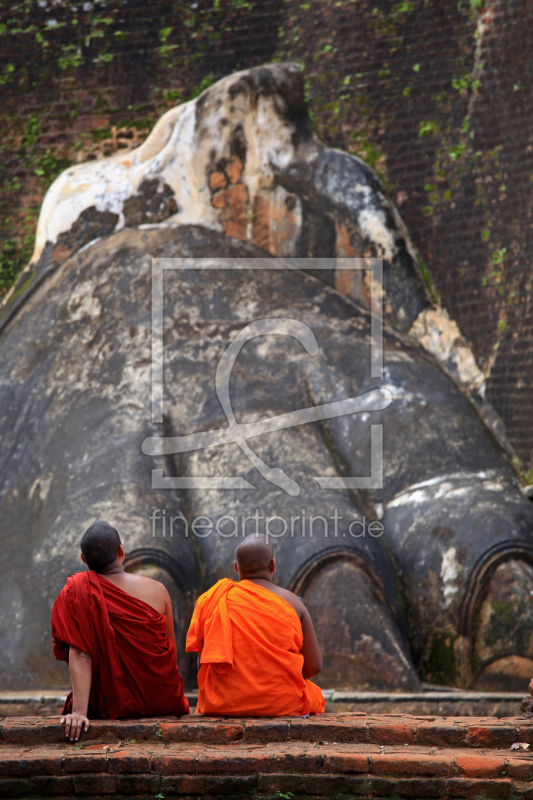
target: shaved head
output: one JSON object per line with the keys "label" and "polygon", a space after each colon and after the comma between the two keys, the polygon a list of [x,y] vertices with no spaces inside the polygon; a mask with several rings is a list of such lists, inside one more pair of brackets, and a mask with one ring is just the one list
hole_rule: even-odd
{"label": "shaved head", "polygon": [[241,574],[252,574],[268,571],[274,554],[272,546],[264,534],[251,534],[244,539],[237,547],[235,551],[235,559]]}
{"label": "shaved head", "polygon": [[92,524],[86,531],[81,540],[81,550],[85,559],[86,563],[90,570],[98,571],[104,569],[113,563],[117,557],[117,552],[121,542],[119,534],[115,528],[105,521],[99,521]]}

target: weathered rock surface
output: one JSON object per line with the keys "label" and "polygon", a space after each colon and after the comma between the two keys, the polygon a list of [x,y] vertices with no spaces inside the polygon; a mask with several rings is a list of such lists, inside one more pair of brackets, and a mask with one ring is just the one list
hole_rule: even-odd
{"label": "weathered rock surface", "polygon": [[[49,633],[49,609],[66,576],[79,568],[77,545],[82,531],[95,518],[107,518],[121,529],[128,553],[128,567],[164,580],[172,594],[180,643],[197,593],[231,571],[235,524],[249,532],[271,516],[274,535],[285,522],[296,531],[275,539],[279,582],[302,595],[312,610],[325,656],[322,686],[414,689],[420,684],[415,667],[431,681],[513,689],[533,667],[528,598],[533,588],[533,506],[519,491],[516,475],[468,395],[494,429],[498,422],[485,402],[483,380],[455,323],[431,304],[404,227],[373,172],[357,158],[325,147],[315,138],[305,111],[302,76],[294,65],[274,65],[225,78],[194,101],[167,112],[142,147],[125,155],[68,169],[55,183],[43,203],[35,260],[4,305],[0,391],[0,502],[2,562],[0,566],[0,680],[9,688],[65,685],[66,667],[53,663]],[[297,482],[301,491],[291,495],[263,477],[235,443],[176,455],[146,456],[140,449],[147,438],[222,429],[229,424],[213,385],[219,359],[239,331],[259,318],[293,318],[311,327],[320,351],[311,357],[295,339],[270,335],[246,343],[233,369],[229,393],[238,422],[250,422],[379,390],[392,393],[390,408],[291,427],[253,439],[256,456]],[[227,256],[233,259],[264,258],[267,266],[272,255],[310,257],[378,256],[384,258],[384,379],[370,378],[369,277],[346,270],[299,270],[169,271],[165,278],[165,416],[163,426],[151,423],[151,257]],[[358,476],[370,474],[370,424],[384,425],[384,489],[320,489],[316,476]],[[152,468],[161,470],[161,487],[175,476],[241,476],[251,488],[225,490],[152,488]],[[191,533],[192,521],[207,516],[220,531],[204,538]],[[372,537],[367,523],[382,519],[386,535]],[[179,666],[187,676],[190,664],[182,654]]]}
{"label": "weathered rock surface", "polygon": [[[431,357],[391,328],[385,329],[385,377],[381,382],[368,376],[370,315],[332,288],[298,270],[169,271],[165,278],[165,424],[150,424],[151,256],[232,256],[234,261],[260,255],[252,246],[196,226],[117,233],[67,260],[30,296],[2,335],[3,361],[0,406],[2,550],[1,583],[1,682],[10,687],[65,683],[65,668],[52,662],[48,629],[50,606],[68,574],[79,569],[77,546],[81,532],[94,518],[110,518],[122,531],[132,567],[164,579],[173,589],[180,642],[195,594],[232,570],[234,516],[240,532],[255,530],[254,514],[295,520],[294,534],[275,539],[279,584],[293,588],[309,602],[326,657],[323,685],[417,688],[418,682],[404,634],[412,639],[417,662],[427,662],[436,620],[449,637],[459,634],[457,609],[477,605],[479,592],[468,580],[496,542],[505,544],[505,557],[529,555],[533,509],[516,487],[514,474],[468,400]],[[243,347],[232,373],[231,396],[236,419],[245,422],[362,394],[380,386],[394,395],[389,409],[298,426],[256,438],[253,449],[269,466],[282,468],[302,489],[293,497],[263,478],[234,443],[175,456],[151,457],[141,454],[141,444],[149,435],[178,435],[228,426],[215,390],[214,377],[220,357],[237,332],[258,317],[294,317],[312,328],[321,348],[313,358],[295,340],[277,336],[258,337]],[[384,425],[384,490],[319,490],[314,475],[364,475],[370,472],[370,422]],[[247,490],[151,490],[150,469],[161,468],[166,476],[241,476],[255,488]],[[223,532],[203,538],[191,535],[191,522],[204,514]],[[359,536],[364,515],[367,523],[383,515],[386,532],[383,538]],[[413,486],[425,481],[442,492],[426,507],[424,490]],[[149,520],[155,508],[166,510],[167,538],[162,537],[162,523]],[[179,519],[168,537],[170,516],[181,516],[189,523],[189,537]],[[306,514],[306,537],[301,530],[302,509]],[[408,630],[401,606],[406,597]],[[283,523],[276,521],[270,529],[277,534]]]}
{"label": "weathered rock surface", "polygon": [[[300,257],[383,257],[384,310],[387,320],[415,337],[471,395],[487,424],[511,453],[502,423],[485,398],[485,380],[457,327],[442,308],[433,305],[404,224],[373,170],[355,156],[325,146],[315,136],[306,110],[303,75],[298,64],[275,64],[227,76],[196,99],[171,109],[159,121],[146,141],[135,150],[69,168],[54,182],[43,203],[30,272],[22,275],[15,293],[39,276],[50,261],[57,263],[91,241],[126,227],[167,222],[202,225],[255,244],[274,255]],[[339,268],[319,276],[368,308],[370,298],[368,277]]]}
{"label": "weathered rock surface", "polygon": [[[123,533],[130,565],[173,583],[181,646],[185,640],[183,620],[202,585],[231,574],[235,539],[216,534],[206,539],[184,536],[184,524],[177,522],[173,538],[163,538],[160,523],[153,538],[150,517],[154,508],[192,520],[204,514],[216,523],[225,515],[237,515],[240,534],[244,515],[295,517],[339,513],[347,523],[361,519],[361,512],[347,491],[318,493],[313,473],[337,475],[337,467],[318,424],[265,436],[256,449],[263,459],[281,466],[303,486],[300,497],[292,497],[261,478],[235,444],[196,453],[180,463],[149,458],[139,451],[144,438],[160,431],[150,423],[151,257],[211,254],[248,257],[258,251],[205,229],[182,227],[118,233],[65,262],[32,296],[4,332],[2,345],[5,356],[1,394],[2,546],[2,679],[5,685],[57,684],[65,680],[63,665],[53,665],[48,634],[50,606],[69,572],[79,569],[78,539],[81,531],[95,518],[110,518]],[[167,433],[218,428],[228,424],[213,389],[214,373],[222,351],[257,308],[267,317],[288,313],[310,324],[318,313],[324,318],[316,337],[330,338],[330,359],[347,333],[360,329],[362,350],[368,350],[368,320],[335,292],[303,272],[222,272],[169,274],[166,280],[171,300],[165,320]],[[294,586],[313,561],[310,580],[320,575],[325,551],[333,566],[347,558],[352,566],[341,585],[346,606],[361,602],[362,585],[369,591],[348,629],[328,652],[331,675],[339,673],[335,661],[351,660],[354,668],[342,677],[346,684],[417,688],[418,680],[400,630],[403,621],[397,602],[394,562],[381,539],[325,536],[320,524],[303,537],[297,525],[294,536],[276,540],[279,583]],[[308,405],[308,365],[297,347],[268,336],[258,368],[249,363],[257,348],[244,351],[235,372],[234,413],[263,416]],[[158,466],[171,475],[242,475],[258,488],[252,491],[151,491],[150,469]],[[363,642],[370,664],[359,676],[356,654]],[[317,367],[316,379],[334,374],[327,360]],[[336,594],[330,605],[332,614],[339,601]],[[380,655],[391,663],[384,671]]]}

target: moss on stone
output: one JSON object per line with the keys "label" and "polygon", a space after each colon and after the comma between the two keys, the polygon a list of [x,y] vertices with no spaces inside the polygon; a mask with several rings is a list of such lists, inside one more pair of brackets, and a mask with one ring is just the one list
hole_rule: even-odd
{"label": "moss on stone", "polygon": [[433,632],[429,649],[427,656],[423,663],[423,670],[426,679],[434,683],[450,686],[454,686],[456,681],[456,662],[454,646],[456,635],[446,630],[435,629]]}

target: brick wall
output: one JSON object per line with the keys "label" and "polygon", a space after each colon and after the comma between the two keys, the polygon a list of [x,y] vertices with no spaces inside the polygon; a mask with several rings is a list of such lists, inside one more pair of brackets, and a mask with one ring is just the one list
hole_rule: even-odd
{"label": "brick wall", "polygon": [[0,725],[0,793],[2,797],[100,797],[109,795],[125,797],[214,796],[282,798],[295,796],[307,800],[312,797],[378,797],[503,798],[530,798],[533,766],[529,752],[509,752],[513,741],[529,742],[532,738],[530,725],[524,725],[524,718],[444,718],[376,715],[368,716],[358,713],[302,718],[217,720],[195,716],[172,721],[159,720],[92,721],[90,729],[78,744],[66,742],[57,718],[44,721],[4,719]]}
{"label": "brick wall", "polygon": [[4,100],[0,111],[2,190],[0,217],[3,251],[0,257],[0,293],[30,256],[37,212],[47,186],[65,165],[134,145],[143,139],[159,115],[175,103],[186,100],[226,73],[272,60],[297,59],[305,66],[311,110],[320,138],[362,157],[379,171],[409,228],[441,300],[462,329],[488,379],[488,396],[505,421],[510,439],[527,470],[533,468],[533,431],[526,414],[533,387],[533,277],[528,259],[532,235],[533,137],[529,120],[533,104],[533,7],[525,0],[453,0],[412,0],[405,2],[354,0],[210,0],[143,3],[137,0],[78,3],[70,0],[20,0],[19,4],[3,3],[0,9],[0,84]]}

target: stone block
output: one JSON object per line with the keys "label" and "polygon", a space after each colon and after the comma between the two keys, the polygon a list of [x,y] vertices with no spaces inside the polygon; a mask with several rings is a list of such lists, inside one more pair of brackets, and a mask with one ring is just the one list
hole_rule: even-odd
{"label": "stone block", "polygon": [[252,790],[257,787],[257,779],[256,775],[236,776],[189,775],[185,776],[162,776],[160,790],[162,794],[173,793],[189,795],[209,795],[235,794],[239,795]]}
{"label": "stone block", "polygon": [[163,754],[154,754],[152,760],[152,771],[165,775],[188,774],[196,772],[196,753],[165,753]]}
{"label": "stone block", "polygon": [[416,725],[415,742],[418,745],[426,745],[436,747],[462,747],[466,742],[467,731],[463,728],[452,725],[448,725],[435,723],[422,723]]}
{"label": "stone block", "polygon": [[484,778],[501,777],[505,769],[505,759],[501,757],[483,755],[465,754],[456,756],[456,763],[460,773],[466,777],[471,778]]}
{"label": "stone block", "polygon": [[373,743],[389,745],[400,744],[412,744],[414,741],[414,724],[403,724],[399,723],[380,725],[370,723],[368,727],[369,737],[369,741]]}
{"label": "stone block", "polygon": [[159,729],[161,733],[160,740],[163,742],[201,742],[204,744],[221,744],[242,740],[244,735],[244,726],[241,722],[231,722],[226,723],[220,722],[173,723],[169,722],[160,724]]}
{"label": "stone block", "polygon": [[371,774],[406,776],[442,776],[454,774],[454,762],[452,756],[438,755],[429,755],[411,754],[399,755],[392,753],[372,755],[370,769]]}
{"label": "stone block", "polygon": [[518,730],[511,726],[473,726],[469,725],[467,729],[467,742],[470,747],[486,747],[508,749],[514,742],[518,741]]}
{"label": "stone block", "polygon": [[108,795],[116,793],[117,787],[117,780],[115,776],[104,774],[80,774],[73,777],[75,794],[86,795]]}
{"label": "stone block", "polygon": [[149,773],[151,769],[151,762],[149,756],[136,753],[134,749],[116,751],[108,756],[108,773]]}
{"label": "stone block", "polygon": [[146,794],[153,795],[159,792],[161,777],[159,774],[145,774],[123,775],[122,774],[117,777],[117,792],[122,794],[131,795]]}
{"label": "stone block", "polygon": [[287,720],[275,719],[252,719],[246,721],[244,732],[244,742],[280,742],[289,740],[289,723]]}

